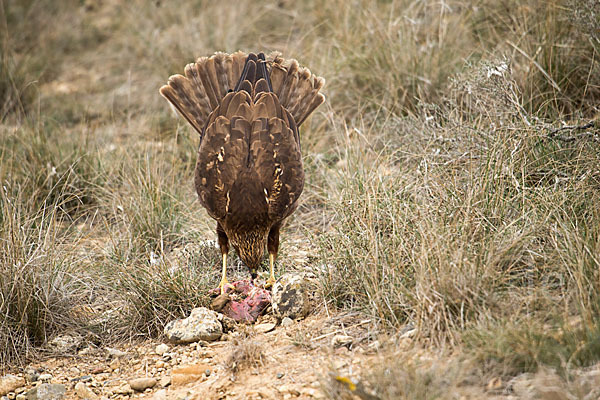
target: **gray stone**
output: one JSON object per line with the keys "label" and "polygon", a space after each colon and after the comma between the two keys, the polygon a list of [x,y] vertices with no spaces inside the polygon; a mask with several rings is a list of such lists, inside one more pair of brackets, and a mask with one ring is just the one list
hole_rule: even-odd
{"label": "gray stone", "polygon": [[53,377],[52,375],[48,373],[44,373],[44,374],[39,375],[38,380],[44,382],[49,382]]}
{"label": "gray stone", "polygon": [[279,278],[273,287],[272,302],[273,311],[276,316],[281,319],[287,317],[291,319],[297,319],[306,317],[310,310],[310,305],[309,294],[307,290],[307,283],[301,275],[293,274],[285,274]]}
{"label": "gray stone", "polygon": [[26,382],[24,378],[18,376],[12,375],[5,375],[0,378],[0,396],[3,396],[9,393],[22,386],[25,386]]}
{"label": "gray stone", "polygon": [[281,321],[281,326],[286,327],[288,327],[294,324],[294,322],[291,318],[287,317],[284,317]]}
{"label": "gray stone", "polygon": [[137,378],[129,380],[129,386],[134,390],[140,392],[142,392],[148,388],[152,388],[156,385],[157,381],[155,378],[143,377],[141,378]]}
{"label": "gray stone", "polygon": [[190,343],[202,340],[209,341],[214,341],[220,338],[223,332],[222,324],[218,319],[218,313],[203,307],[193,309],[189,317],[184,319],[176,320],[170,322],[165,326],[164,333],[168,340],[174,343]]}
{"label": "gray stone", "polygon": [[51,384],[45,383],[39,385],[31,390],[27,392],[26,396],[28,400],[61,400],[64,396],[66,391],[66,387],[61,384]]}
{"label": "gray stone", "polygon": [[87,400],[95,400],[99,398],[97,394],[96,394],[88,387],[82,382],[78,382],[75,386],[75,392],[80,399]]}

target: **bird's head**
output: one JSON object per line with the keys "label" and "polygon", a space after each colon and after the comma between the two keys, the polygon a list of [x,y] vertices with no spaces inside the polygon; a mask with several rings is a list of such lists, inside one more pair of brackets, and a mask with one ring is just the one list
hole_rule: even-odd
{"label": "bird's head", "polygon": [[233,241],[233,245],[237,252],[240,258],[248,268],[253,279],[257,278],[258,270],[262,261],[267,241],[267,232],[257,231],[251,231],[239,236],[237,240]]}

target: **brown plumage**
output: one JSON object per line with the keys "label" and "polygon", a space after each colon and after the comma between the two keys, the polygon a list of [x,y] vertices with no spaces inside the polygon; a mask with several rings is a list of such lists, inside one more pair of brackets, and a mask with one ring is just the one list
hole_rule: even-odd
{"label": "brown plumage", "polygon": [[269,283],[274,283],[273,264],[279,247],[279,230],[283,221],[297,208],[297,201],[303,189],[304,179],[298,128],[325,99],[319,91],[324,85],[324,78],[317,77],[292,59],[286,60],[275,54],[267,56],[239,52],[232,54],[218,53],[210,57],[203,57],[185,67],[185,76],[175,74],[159,91],[201,135],[195,174],[195,184],[200,202],[217,222],[217,232],[223,260],[223,276],[220,286],[223,292],[226,282],[226,257],[231,243],[254,277],[263,257],[265,245],[269,250],[271,272]]}

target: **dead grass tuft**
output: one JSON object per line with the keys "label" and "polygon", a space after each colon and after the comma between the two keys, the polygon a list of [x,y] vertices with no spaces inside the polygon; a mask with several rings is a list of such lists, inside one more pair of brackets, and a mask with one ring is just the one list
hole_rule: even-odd
{"label": "dead grass tuft", "polygon": [[229,354],[226,361],[226,367],[234,373],[246,368],[250,368],[257,369],[265,364],[265,351],[264,344],[253,336],[253,334],[242,330],[239,335],[232,338],[229,344]]}

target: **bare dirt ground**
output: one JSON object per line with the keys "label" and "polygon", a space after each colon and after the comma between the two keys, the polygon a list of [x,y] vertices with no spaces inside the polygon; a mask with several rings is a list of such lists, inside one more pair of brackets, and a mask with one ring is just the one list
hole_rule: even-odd
{"label": "bare dirt ground", "polygon": [[[162,342],[156,341],[120,345],[116,349],[86,347],[73,356],[53,358],[31,364],[25,371],[33,369],[42,374],[50,374],[49,382],[67,385],[66,398],[79,398],[74,385],[82,381],[99,397],[123,399],[128,397],[166,399],[252,399],[325,398],[324,389],[335,381],[329,374],[334,370],[343,376],[357,377],[380,359],[377,353],[379,342],[371,339],[370,320],[362,320],[355,315],[332,316],[314,315],[285,327],[279,325],[272,332],[256,333],[253,326],[240,325],[221,340],[210,343],[194,343],[187,345],[170,345],[164,354],[156,354],[156,347]],[[157,378],[155,386],[138,392],[131,389],[128,382],[138,378]],[[352,337],[352,344],[334,343],[339,334]],[[258,322],[273,320],[268,315]],[[30,383],[26,389],[34,387]]]}

